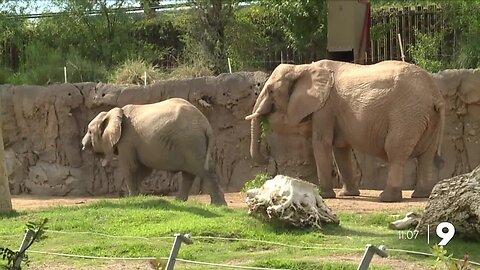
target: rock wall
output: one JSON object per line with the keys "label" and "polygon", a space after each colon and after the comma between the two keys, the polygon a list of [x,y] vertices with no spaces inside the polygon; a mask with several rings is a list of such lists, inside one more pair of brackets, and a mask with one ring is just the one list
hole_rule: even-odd
{"label": "rock wall", "polygon": [[[256,98],[268,75],[262,72],[243,72],[186,80],[163,81],[148,86],[110,85],[99,83],[59,84],[46,87],[0,85],[2,108],[2,123],[7,168],[12,194],[24,193],[42,195],[122,195],[126,188],[114,162],[111,167],[103,168],[94,156],[81,150],[81,139],[88,123],[99,112],[127,104],[140,104],[151,103],[174,97],[181,97],[190,101],[206,115],[213,127],[216,138],[215,158],[217,171],[221,184],[226,191],[239,191],[245,182],[253,178],[257,173],[265,171],[273,175],[280,173],[316,182],[316,169],[311,146],[310,127],[307,123],[302,126],[288,129],[277,129],[270,133],[262,145],[262,150],[269,153],[273,158],[268,166],[256,166],[249,157],[250,123],[243,118],[250,113]],[[446,99],[448,106],[447,121],[443,144],[443,157],[446,164],[439,173],[441,178],[447,178],[470,171],[480,163],[480,88],[480,72],[476,70],[448,70],[433,75]],[[355,159],[356,175],[363,189],[383,189],[386,180],[387,163],[355,151],[351,155]],[[154,194],[167,194],[175,191],[181,175],[156,171],[141,184],[142,192]],[[416,162],[412,159],[408,164],[404,188],[413,189],[416,174]],[[192,193],[203,192],[202,183],[197,180]]]}

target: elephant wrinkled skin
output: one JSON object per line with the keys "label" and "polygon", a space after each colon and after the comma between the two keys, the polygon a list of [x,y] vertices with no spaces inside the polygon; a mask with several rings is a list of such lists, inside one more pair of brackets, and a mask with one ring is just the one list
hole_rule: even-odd
{"label": "elephant wrinkled skin", "polygon": [[176,199],[184,201],[188,199],[189,191],[196,176],[209,183],[211,202],[218,205],[226,205],[224,195],[217,180],[211,156],[214,143],[212,129],[206,117],[192,104],[182,98],[172,98],[157,103],[142,105],[127,105],[121,108],[116,107],[107,112],[101,112],[89,123],[87,132],[82,140],[83,149],[90,149],[96,154],[104,158],[102,165],[106,166],[116,154],[119,167],[125,179],[130,196],[138,195],[138,183],[151,173],[153,169],[176,172],[182,171],[182,179]]}
{"label": "elephant wrinkled skin", "polygon": [[263,163],[267,160],[259,151],[259,118],[266,116],[272,121],[279,121],[283,123],[271,123],[272,127],[279,124],[294,125],[307,121],[312,123],[312,144],[320,186],[326,198],[336,197],[332,183],[333,160],[337,165],[343,185],[340,195],[351,196],[359,195],[359,188],[353,177],[351,155],[352,147],[368,154],[388,161],[389,165],[387,184],[380,196],[381,201],[393,202],[402,200],[402,192],[401,188],[404,176],[404,165],[409,158],[418,158],[418,175],[413,197],[428,197],[436,181],[433,177],[433,166],[441,167],[440,149],[445,119],[445,103],[430,74],[415,65],[398,61],[386,61],[371,65],[363,65],[327,60],[322,60],[309,64],[299,65],[281,64],[273,72],[265,84],[255,103],[252,113],[244,119],[251,120],[251,156],[257,163]]}

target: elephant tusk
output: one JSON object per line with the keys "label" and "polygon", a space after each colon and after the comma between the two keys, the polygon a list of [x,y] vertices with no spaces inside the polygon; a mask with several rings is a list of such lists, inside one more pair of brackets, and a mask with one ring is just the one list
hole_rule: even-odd
{"label": "elephant tusk", "polygon": [[254,113],[245,117],[245,120],[250,120],[259,116],[261,115],[257,112]]}
{"label": "elephant tusk", "polygon": [[82,148],[82,151],[86,149],[86,147],[84,145]]}

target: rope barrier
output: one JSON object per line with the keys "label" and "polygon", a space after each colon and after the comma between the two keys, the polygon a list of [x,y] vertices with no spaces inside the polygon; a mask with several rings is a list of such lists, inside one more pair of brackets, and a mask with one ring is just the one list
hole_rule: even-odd
{"label": "rope barrier", "polygon": [[[387,247],[387,251],[397,252],[409,254],[420,255],[432,257],[437,257],[432,254],[422,252],[414,251],[399,249],[388,249]],[[473,265],[480,266],[480,263],[472,261],[469,261],[469,263]],[[463,261],[463,259],[452,258],[453,260],[458,261]]]}

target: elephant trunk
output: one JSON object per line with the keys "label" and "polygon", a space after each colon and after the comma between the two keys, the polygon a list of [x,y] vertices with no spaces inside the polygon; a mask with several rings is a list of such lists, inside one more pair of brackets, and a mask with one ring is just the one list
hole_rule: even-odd
{"label": "elephant trunk", "polygon": [[91,149],[92,147],[91,135],[87,132],[85,136],[83,137],[82,142],[82,150]]}
{"label": "elephant trunk", "polygon": [[258,164],[259,164],[263,165],[268,163],[268,162],[267,158],[263,156],[260,152],[259,148],[261,140],[260,139],[260,117],[256,116],[258,117],[253,117],[251,120],[251,136],[250,153],[253,160]]}

